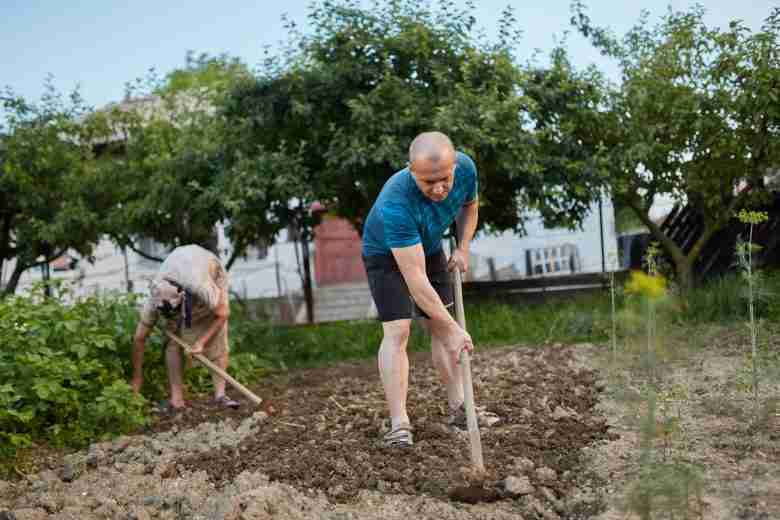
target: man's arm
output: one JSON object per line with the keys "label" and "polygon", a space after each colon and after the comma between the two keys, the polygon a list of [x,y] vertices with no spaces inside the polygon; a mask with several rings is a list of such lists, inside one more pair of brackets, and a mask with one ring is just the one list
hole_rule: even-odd
{"label": "man's arm", "polygon": [[208,329],[205,332],[192,346],[191,353],[196,354],[202,353],[205,347],[216,333],[218,333],[227,322],[230,314],[229,299],[227,289],[223,288],[221,291],[220,302],[214,311],[215,317]]}
{"label": "man's arm", "polygon": [[434,321],[446,324],[448,328],[458,327],[457,323],[445,307],[436,291],[430,283],[426,273],[425,258],[422,246],[419,242],[413,246],[391,249],[393,255],[405,280],[410,293],[416,304]]}
{"label": "man's arm", "polygon": [[471,201],[463,205],[456,219],[456,225],[458,241],[458,247],[451,257],[448,266],[450,270],[454,270],[455,264],[459,264],[461,271],[464,272],[468,269],[468,264],[470,243],[476,231],[478,220],[478,199],[476,198]]}
{"label": "man's arm", "polygon": [[468,332],[461,328],[445,307],[438,294],[431,284],[426,273],[423,246],[419,243],[412,246],[400,248],[391,248],[393,255],[405,280],[410,293],[415,302],[430,318],[433,323],[441,326],[445,333],[445,345],[456,359],[461,350],[473,351],[473,342]]}
{"label": "man's arm", "polygon": [[137,326],[134,336],[134,343],[132,353],[132,359],[133,373],[131,383],[134,392],[139,393],[143,383],[143,362],[145,347],[145,342],[151,331],[151,327],[140,321]]}

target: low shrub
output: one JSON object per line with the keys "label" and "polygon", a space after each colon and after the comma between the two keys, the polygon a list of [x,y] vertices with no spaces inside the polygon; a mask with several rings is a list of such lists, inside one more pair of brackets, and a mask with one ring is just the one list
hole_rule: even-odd
{"label": "low shrub", "polygon": [[[58,298],[44,299],[40,287],[29,296],[10,297],[0,302],[0,386],[0,456],[13,456],[17,448],[28,445],[35,439],[44,439],[56,445],[81,445],[96,437],[128,431],[145,425],[144,400],[134,395],[126,382],[129,353],[127,331],[134,309],[132,301],[124,298],[99,299],[87,298],[69,305],[61,304]],[[55,287],[62,298],[62,289]]]}
{"label": "low shrub", "polygon": [[[137,298],[133,296],[119,295],[74,299],[65,285],[54,283],[54,296],[45,299],[41,285],[28,295],[10,297],[0,301],[0,436],[0,460],[14,458],[20,449],[40,441],[59,447],[80,447],[92,442],[139,429],[149,423],[149,403],[169,395],[162,334],[154,333],[148,338],[145,352],[143,397],[135,395],[128,384],[132,370],[131,355],[133,336],[138,318]],[[245,384],[252,384],[271,364],[253,353],[240,353],[233,357],[229,371],[233,377]],[[211,377],[205,367],[185,371],[185,379],[189,392],[196,394],[211,390]]]}

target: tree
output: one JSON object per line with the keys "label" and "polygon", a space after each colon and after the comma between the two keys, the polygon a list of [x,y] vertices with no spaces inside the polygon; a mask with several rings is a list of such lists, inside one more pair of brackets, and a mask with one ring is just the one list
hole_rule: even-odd
{"label": "tree", "polygon": [[472,5],[460,10],[445,0],[434,10],[413,1],[378,2],[371,11],[361,10],[352,2],[322,2],[309,17],[315,28],[313,36],[303,46],[308,67],[318,70],[341,96],[341,117],[329,124],[333,137],[329,139],[324,172],[338,195],[337,212],[352,221],[358,229],[387,177],[405,165],[409,142],[420,132],[436,128],[449,134],[457,146],[474,157],[480,173],[480,224],[496,231],[508,230],[521,231],[532,210],[538,210],[548,224],[576,225],[588,211],[593,194],[587,169],[554,170],[544,163],[549,159],[534,130],[533,110],[536,102],[524,92],[531,75],[518,64],[513,52],[520,35],[511,8],[502,13],[498,42],[489,42],[478,34]]}
{"label": "tree", "polygon": [[[656,26],[649,25],[646,12],[636,26],[621,39],[592,24],[581,3],[575,3],[572,23],[606,55],[617,59],[622,73],[622,84],[613,88],[597,118],[594,138],[600,143],[602,167],[608,168],[611,191],[618,202],[632,209],[673,261],[679,284],[684,288],[691,287],[693,266],[707,241],[732,218],[739,207],[749,205],[765,196],[764,178],[780,161],[780,100],[777,95],[780,90],[780,10],[774,10],[760,31],[753,33],[738,21],[732,21],[726,29],[710,28],[704,22],[704,10],[698,6],[687,12],[668,12]],[[676,243],[649,216],[650,207],[658,194],[670,196],[694,209],[703,219],[703,231],[689,248]]]}
{"label": "tree", "polygon": [[[254,81],[240,82],[224,100],[223,112],[235,162],[247,164],[254,158],[267,165],[266,155],[296,152],[297,161],[289,160],[301,177],[280,177],[286,171],[251,168],[256,174],[269,173],[278,185],[297,190],[293,209],[277,216],[298,229],[303,244],[304,262],[316,217],[307,210],[314,201],[324,202],[330,212],[349,219],[358,230],[388,176],[405,165],[409,142],[420,132],[436,128],[448,132],[457,146],[474,156],[480,172],[481,224],[495,230],[513,229],[520,233],[531,209],[537,209],[548,224],[573,226],[584,217],[595,194],[592,171],[580,159],[553,164],[550,157],[552,137],[543,138],[529,115],[538,108],[536,100],[522,92],[532,77],[517,65],[511,49],[518,37],[510,9],[503,14],[498,43],[486,42],[477,35],[471,6],[459,11],[449,1],[439,1],[437,11],[413,1],[377,1],[369,11],[354,1],[325,1],[313,3],[309,15],[311,33],[304,35],[289,21],[290,45],[279,55],[271,55]],[[570,88],[557,79],[549,78],[547,88]],[[304,292],[310,309],[308,271],[305,266]]]}
{"label": "tree", "polygon": [[[404,166],[409,143],[419,133],[436,127],[450,134],[457,146],[476,157],[481,179],[481,222],[496,230],[521,230],[529,209],[539,209],[548,224],[574,225],[582,219],[594,197],[592,171],[572,162],[564,169],[552,166],[547,143],[538,141],[539,133],[534,131],[537,101],[523,92],[533,77],[517,64],[511,48],[518,41],[511,10],[504,12],[498,43],[490,43],[478,36],[471,7],[458,11],[451,2],[441,0],[436,11],[412,1],[377,1],[371,10],[362,9],[355,1],[326,1],[313,3],[309,16],[311,35],[301,37],[291,25],[292,50],[270,64],[254,85],[244,83],[232,96],[230,112],[234,121],[243,118],[248,124],[229,125],[245,129],[247,155],[253,143],[261,143],[266,150],[302,145],[306,167],[317,175],[308,181],[318,198],[331,201],[330,209],[351,221],[359,229],[382,185],[393,172]],[[546,85],[553,88],[552,78]]]}
{"label": "tree", "polygon": [[38,103],[30,102],[7,88],[1,96],[7,128],[0,129],[0,270],[5,262],[14,261],[10,278],[0,294],[5,297],[15,292],[22,274],[30,268],[45,265],[72,249],[84,256],[89,256],[100,235],[100,224],[105,214],[104,198],[97,197],[97,172],[89,142],[97,137],[102,130],[99,126],[83,123],[89,112],[77,90],[65,97],[47,81],[44,95]]}
{"label": "tree", "polygon": [[[318,217],[309,210],[315,201],[330,199],[335,191],[328,184],[324,169],[328,134],[316,131],[327,127],[326,121],[339,115],[332,107],[338,102],[338,91],[328,90],[329,85],[316,75],[300,70],[275,78],[263,77],[237,83],[230,95],[225,97],[219,111],[224,118],[224,155],[225,181],[224,192],[229,201],[230,217],[226,232],[231,241],[240,246],[251,243],[272,243],[283,228],[292,229],[297,251],[300,245],[301,261],[299,267],[309,323],[314,322],[314,313],[309,246]],[[302,102],[317,99],[322,110],[313,110]]]}
{"label": "tree", "polygon": [[598,134],[599,119],[593,116],[605,102],[605,81],[601,73],[593,66],[579,72],[572,66],[564,45],[552,49],[549,66],[529,64],[522,90],[528,99],[527,118],[532,126],[535,155],[534,166],[538,171],[535,181],[541,183],[537,188],[545,203],[537,206],[547,225],[569,227],[581,221],[591,209],[591,201],[602,198],[605,170],[599,159],[600,143],[592,138]]}
{"label": "tree", "polygon": [[[141,238],[149,238],[171,248],[188,243],[197,243],[217,253],[216,224],[227,217],[222,188],[222,125],[215,108],[219,98],[233,81],[249,72],[238,60],[225,56],[213,57],[188,53],[186,66],[160,78],[152,71],[148,77],[129,85],[125,101],[105,110],[100,114],[112,129],[114,138],[103,146],[102,153],[108,166],[103,169],[105,185],[115,191],[116,207],[107,223],[108,232],[117,243],[153,260],[163,260],[143,252],[136,243]],[[229,264],[244,251],[234,248]]]}

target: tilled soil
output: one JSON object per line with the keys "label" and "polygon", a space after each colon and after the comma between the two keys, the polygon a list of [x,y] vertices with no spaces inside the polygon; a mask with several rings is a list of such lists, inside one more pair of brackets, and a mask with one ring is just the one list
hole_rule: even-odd
{"label": "tilled soil", "polygon": [[567,495],[576,482],[581,448],[609,436],[605,419],[593,411],[599,397],[592,372],[572,367],[570,347],[520,349],[488,354],[474,363],[475,398],[479,405],[499,415],[500,424],[480,429],[487,473],[479,482],[485,491],[475,496],[462,489],[474,485],[477,477],[470,472],[470,450],[467,433],[452,432],[446,425],[446,396],[430,363],[423,359],[412,360],[409,406],[416,441],[412,448],[384,448],[379,441],[387,425],[384,399],[376,371],[302,373],[290,380],[259,389],[270,402],[265,409],[272,412],[271,421],[255,435],[245,438],[238,446],[190,456],[177,462],[180,469],[206,471],[216,486],[225,486],[243,471],[256,471],[302,490],[323,490],[332,501],[345,502],[354,500],[361,489],[465,500],[493,500],[510,497],[504,485],[507,476],[526,477],[539,499],[554,503]]}
{"label": "tilled soil", "polygon": [[387,425],[385,402],[374,361],[292,372],[249,385],[265,401],[259,410],[244,401],[240,410],[217,409],[205,398],[193,400],[189,409],[172,417],[161,417],[148,431],[107,443],[95,444],[85,452],[73,454],[19,483],[0,483],[0,514],[18,520],[29,518],[378,518],[399,519],[416,518],[591,518],[606,508],[599,478],[587,468],[582,456],[586,446],[617,439],[596,407],[602,387],[592,372],[574,359],[576,347],[557,345],[541,347],[514,347],[481,352],[472,361],[476,402],[502,418],[501,424],[480,429],[487,475],[475,475],[471,469],[468,436],[446,428],[446,395],[427,356],[415,355],[411,361],[409,408],[416,440],[413,448],[387,449],[378,442]]}
{"label": "tilled soil", "polygon": [[[13,482],[0,481],[0,520],[86,519],[331,520],[396,520],[421,519],[472,520],[640,519],[628,502],[629,492],[642,476],[641,379],[630,362],[614,373],[607,345],[512,347],[480,352],[472,363],[477,403],[504,418],[501,425],[481,429],[487,475],[481,479],[470,471],[468,438],[445,428],[445,395],[426,355],[412,358],[409,408],[417,443],[409,450],[385,450],[377,443],[386,426],[385,404],[374,361],[285,373],[249,386],[265,400],[259,409],[244,401],[241,410],[216,409],[207,396],[194,398],[187,412],[159,419],[148,430],[65,455],[50,447],[41,447],[35,471]],[[745,390],[746,354],[750,349],[741,330],[704,326],[668,343],[681,351],[660,369],[658,422],[673,416],[675,427],[666,433],[663,421],[657,424],[653,455],[662,463],[697,468],[702,485],[683,497],[683,505],[665,501],[693,482],[671,486],[653,480],[652,518],[687,518],[767,520],[780,516],[780,381],[768,377],[760,386],[764,408],[757,423],[750,393]],[[780,334],[771,334],[769,352],[780,350]],[[780,370],[767,361],[764,370]]]}

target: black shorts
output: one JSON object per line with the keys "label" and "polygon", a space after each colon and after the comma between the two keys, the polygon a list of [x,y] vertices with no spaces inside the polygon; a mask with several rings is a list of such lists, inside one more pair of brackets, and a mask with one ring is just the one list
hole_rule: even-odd
{"label": "black shorts", "polygon": [[[427,314],[417,306],[410,294],[406,283],[393,256],[376,255],[363,258],[371,294],[376,305],[380,321],[385,322],[403,319],[430,318]],[[453,296],[451,274],[447,269],[447,260],[445,255],[442,251],[426,257],[426,271],[429,281],[440,297],[446,308],[452,306]]]}

